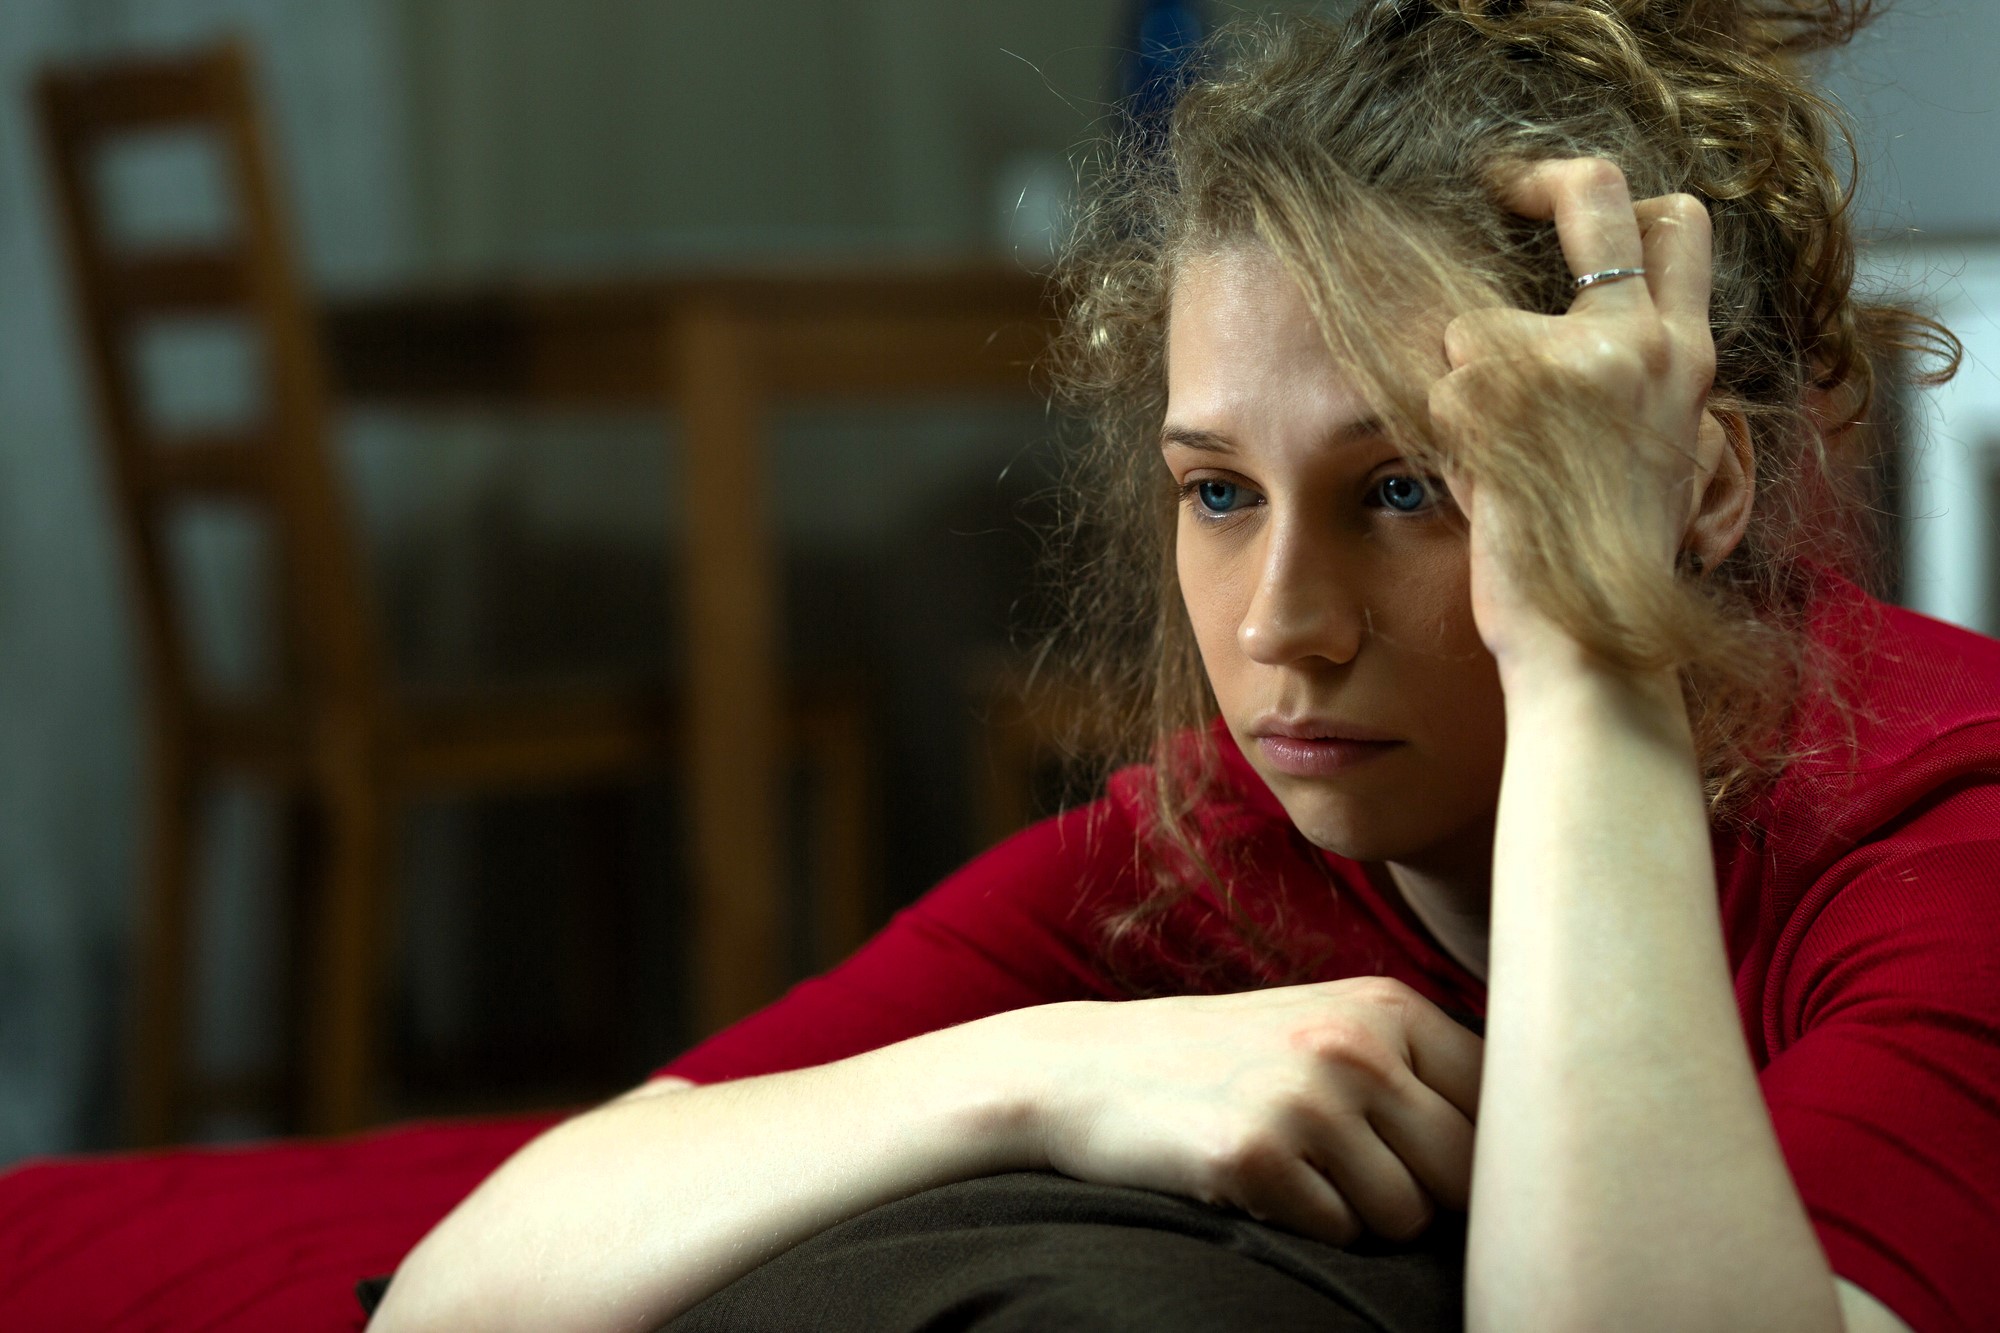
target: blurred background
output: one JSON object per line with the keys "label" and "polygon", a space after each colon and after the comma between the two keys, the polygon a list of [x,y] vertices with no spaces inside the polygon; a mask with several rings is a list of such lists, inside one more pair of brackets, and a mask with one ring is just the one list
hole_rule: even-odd
{"label": "blurred background", "polygon": [[[702,542],[754,541],[771,602],[766,652],[775,721],[764,869],[779,913],[766,970],[735,985],[693,955],[702,850],[730,764],[693,721],[627,709],[587,762],[528,744],[461,768],[481,781],[413,786],[374,844],[384,880],[366,1094],[333,1121],[582,1102],[639,1080],[745,996],[819,966],[1032,809],[1033,753],[1000,700],[1036,617],[1034,522],[1045,506],[1054,431],[1025,366],[1042,318],[1037,275],[1068,194],[1072,158],[1130,82],[1149,7],[1120,1],[746,0],[723,6],[640,0],[4,0],[0,24],[0,1166],[23,1155],[115,1146],[134,1135],[133,985],[162,922],[141,894],[163,851],[147,831],[149,672],[115,475],[33,90],[45,65],[181,55],[225,36],[240,39],[304,308],[348,313],[408,393],[365,392],[363,370],[326,366],[326,455],[397,690],[445,694],[613,678],[649,682],[673,710],[732,684],[686,629]],[[1960,383],[1907,402],[1899,457],[1903,600],[1990,633],[2000,628],[2000,9],[1984,0],[1905,0],[1827,73],[1861,127],[1869,283],[1922,292],[1972,348]],[[314,1124],[296,995],[336,966],[299,940],[299,891],[335,825],[299,814],[298,783],[250,768],[208,776],[189,799],[185,1068],[147,1137],[245,1138]],[[317,548],[248,505],[202,496],[155,534],[191,662],[235,688],[288,677],[279,564]],[[756,321],[846,301],[816,327],[854,386],[809,374],[732,425],[730,396],[709,394],[704,438],[755,438],[760,461],[747,507],[722,473],[688,458],[678,398]],[[131,359],[151,411],[197,441],[255,413],[262,362],[240,326],[211,316],[150,326]],[[211,148],[164,133],[109,158],[97,183],[120,236],[215,239],[241,187]],[[483,397],[423,380],[515,346],[535,318],[577,343]],[[689,341],[660,315],[676,278],[723,272],[750,286],[695,291],[720,341]],[[636,308],[662,320],[661,372],[589,342]],[[925,345],[986,320],[994,366]],[[705,808],[684,760],[701,743],[715,772]],[[799,682],[823,696],[804,731],[788,722]],[[664,373],[679,389],[634,391]]]}

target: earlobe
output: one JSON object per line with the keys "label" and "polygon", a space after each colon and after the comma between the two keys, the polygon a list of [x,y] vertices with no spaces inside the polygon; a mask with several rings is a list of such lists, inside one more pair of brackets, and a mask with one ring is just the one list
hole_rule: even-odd
{"label": "earlobe", "polygon": [[1703,453],[1713,450],[1716,462],[1687,527],[1682,545],[1684,561],[1697,571],[1714,569],[1737,547],[1746,531],[1755,496],[1755,453],[1749,423],[1741,413],[1706,411],[1702,419]]}

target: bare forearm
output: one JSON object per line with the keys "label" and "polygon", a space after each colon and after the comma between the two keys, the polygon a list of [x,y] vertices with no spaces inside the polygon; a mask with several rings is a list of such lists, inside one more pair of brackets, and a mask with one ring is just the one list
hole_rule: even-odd
{"label": "bare forearm", "polygon": [[980,1054],[978,1023],[816,1069],[621,1100],[560,1125],[520,1151],[422,1242],[400,1269],[375,1327],[390,1333],[421,1329],[648,1329],[801,1240],[880,1203],[930,1187],[1023,1165],[1019,1108]]}
{"label": "bare forearm", "polygon": [[1508,683],[1508,749],[1494,853],[1488,1042],[1477,1134],[1468,1278],[1468,1325],[1474,1329],[1681,1328],[1840,1329],[1834,1284],[1769,1126],[1734,1006],[1722,940],[1708,833],[1685,715],[1671,679],[1632,683],[1582,668]]}

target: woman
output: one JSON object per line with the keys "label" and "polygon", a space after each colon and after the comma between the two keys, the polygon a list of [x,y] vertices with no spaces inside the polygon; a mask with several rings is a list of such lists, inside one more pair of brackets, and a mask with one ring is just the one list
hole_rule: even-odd
{"label": "woman", "polygon": [[1409,1240],[1468,1208],[1463,1318],[1478,1328],[1938,1329],[2000,1326],[1984,1265],[2000,1238],[2000,646],[1867,598],[1855,444],[1875,360],[1949,336],[1851,297],[1852,252],[1827,112],[1790,60],[1852,34],[1866,0],[1378,0],[1337,28],[1306,21],[1252,34],[1181,99],[1167,144],[1139,137],[1098,185],[1070,266],[1063,380],[1093,429],[1074,532],[1085,659],[1153,740],[1099,801],[1020,835],[941,886],[841,968],[689,1053],[641,1089],[554,1129],[512,1159],[412,1252],[378,1317],[380,1327],[652,1327],[849,1217],[949,1183],[1031,1169],[1217,1203],[1326,1245]]}

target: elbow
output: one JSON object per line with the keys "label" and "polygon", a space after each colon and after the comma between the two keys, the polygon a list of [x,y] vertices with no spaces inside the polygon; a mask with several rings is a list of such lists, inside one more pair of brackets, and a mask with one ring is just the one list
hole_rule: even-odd
{"label": "elbow", "polygon": [[523,1325],[523,1311],[532,1306],[525,1292],[508,1290],[506,1278],[480,1272],[480,1265],[463,1262],[439,1244],[439,1232],[434,1230],[399,1265],[378,1307],[366,1325],[366,1333],[499,1333]]}

